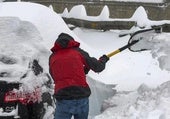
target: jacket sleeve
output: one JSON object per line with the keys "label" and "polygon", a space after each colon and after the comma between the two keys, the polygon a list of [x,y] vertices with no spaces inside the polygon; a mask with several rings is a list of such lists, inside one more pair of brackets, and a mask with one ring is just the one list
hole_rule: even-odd
{"label": "jacket sleeve", "polygon": [[85,51],[79,48],[77,50],[80,52],[83,57],[85,61],[85,67],[84,67],[86,75],[90,69],[94,71],[95,72],[100,72],[104,70],[105,68],[106,62],[101,59],[99,59],[99,60],[93,57],[89,56],[89,54]]}

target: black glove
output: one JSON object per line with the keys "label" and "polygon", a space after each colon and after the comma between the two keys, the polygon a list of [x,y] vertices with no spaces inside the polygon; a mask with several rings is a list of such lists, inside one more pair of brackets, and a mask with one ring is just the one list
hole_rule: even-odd
{"label": "black glove", "polygon": [[104,55],[100,57],[99,60],[104,63],[106,63],[109,59],[110,58],[105,55]]}
{"label": "black glove", "polygon": [[85,67],[84,66],[84,70],[85,74],[89,74],[87,73],[91,70],[89,68]]}

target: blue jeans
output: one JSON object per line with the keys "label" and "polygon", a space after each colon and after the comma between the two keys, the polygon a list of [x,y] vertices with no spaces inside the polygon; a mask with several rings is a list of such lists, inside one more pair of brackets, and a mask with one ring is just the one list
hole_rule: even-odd
{"label": "blue jeans", "polygon": [[55,118],[56,119],[71,119],[72,115],[74,118],[75,119],[88,119],[89,105],[89,99],[87,98],[82,98],[84,99],[72,100],[60,100],[56,102]]}

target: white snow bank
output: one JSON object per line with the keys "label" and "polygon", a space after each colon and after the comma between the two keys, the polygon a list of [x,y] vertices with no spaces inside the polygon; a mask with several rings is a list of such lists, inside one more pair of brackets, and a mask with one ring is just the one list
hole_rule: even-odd
{"label": "white snow bank", "polygon": [[0,16],[11,16],[20,18],[21,20],[28,21],[35,25],[36,27],[39,31],[44,41],[46,47],[49,49],[53,46],[54,42],[58,36],[62,31],[68,33],[69,33],[74,36],[75,35],[71,32],[62,19],[59,15],[49,8],[43,5],[38,4],[34,3],[26,2],[2,2],[4,3],[0,3]]}
{"label": "white snow bank", "polygon": [[70,17],[74,16],[74,18],[83,18],[87,16],[85,8],[83,5],[78,5],[74,7],[70,10],[69,15]]}
{"label": "white snow bank", "polygon": [[141,7],[138,7],[131,18],[132,21],[136,21],[138,26],[143,27],[145,27],[149,24],[150,20],[149,21],[148,16],[144,8],[145,7],[139,6]]}
{"label": "white snow bank", "polygon": [[143,49],[149,49],[151,52],[153,58],[157,59],[157,60],[159,63],[159,67],[163,70],[165,70],[170,71],[170,64],[169,66],[170,62],[169,63],[170,59],[169,60],[170,53],[170,43],[169,39],[170,35],[169,33],[155,33],[155,30],[151,30],[147,31],[143,30],[145,32],[139,33],[133,36],[131,40],[134,41],[140,39],[139,42],[132,46],[131,47],[130,49],[134,51],[141,51]]}
{"label": "white snow bank", "polygon": [[101,21],[107,21],[108,20],[110,15],[108,6],[106,4],[103,8],[103,9],[97,19],[99,19]]}
{"label": "white snow bank", "polygon": [[24,21],[28,21],[34,25],[35,25],[39,32],[43,40],[43,42],[42,42],[47,49],[49,50],[52,48],[55,41],[58,37],[59,34],[63,32],[66,33],[70,34],[73,37],[79,42],[81,43],[81,47],[87,47],[87,49],[94,50],[90,48],[85,44],[84,45],[83,41],[78,38],[67,26],[63,20],[60,15],[59,15],[55,12],[52,9],[40,4],[27,2],[3,2],[1,3],[0,4],[0,16],[4,17],[7,16],[13,17],[17,17]]}
{"label": "white snow bank", "polygon": [[124,92],[116,94],[115,96],[105,101],[104,105],[102,106],[109,107],[107,110],[105,107],[105,112],[104,110],[103,114],[96,116],[94,119],[138,119],[169,119],[170,117],[170,83],[169,81],[162,84],[156,88],[150,88],[146,85],[144,85],[144,84],[139,87],[137,91],[131,92]]}
{"label": "white snow bank", "polygon": [[92,92],[90,97],[89,98],[89,113],[90,117],[88,118],[93,117],[99,114],[100,114],[101,110],[101,108],[103,101],[113,96],[116,92],[116,90],[112,89],[116,86],[114,85],[107,85],[98,81],[95,80],[88,76],[87,77],[87,81],[90,87],[91,91]]}
{"label": "white snow bank", "polygon": [[168,33],[164,33],[156,35],[153,39],[154,47],[152,49],[152,53],[151,51],[153,58],[156,58],[157,59],[159,63],[159,67],[163,70],[167,70],[170,71],[170,42],[169,37],[170,39],[170,34]]}

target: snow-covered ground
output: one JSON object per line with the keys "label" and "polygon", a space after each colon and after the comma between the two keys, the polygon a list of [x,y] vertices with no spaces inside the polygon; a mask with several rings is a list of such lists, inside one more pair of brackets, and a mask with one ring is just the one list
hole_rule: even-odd
{"label": "snow-covered ground", "polygon": [[[109,62],[107,63],[105,71],[101,73],[97,74],[91,71],[89,72],[88,76],[91,79],[97,80],[108,85],[118,85],[114,88],[119,91],[115,96],[105,101],[103,105],[102,111],[105,111],[100,115],[95,117],[95,119],[170,119],[170,110],[169,106],[170,94],[169,81],[170,75],[169,70],[170,72],[170,50],[169,48],[170,42],[168,39],[170,35],[169,33],[162,33],[156,36],[150,41],[153,45],[150,51],[140,52],[133,52],[126,50],[110,58]],[[128,35],[119,39],[118,35],[123,31],[115,30],[107,31],[105,32],[80,28],[77,28],[72,31],[71,32],[60,16],[49,8],[39,4],[24,2],[14,2],[10,3],[0,3],[0,17],[9,16],[19,17],[18,18],[24,21],[28,21],[35,25],[39,31],[42,38],[42,43],[49,51],[52,46],[58,35],[62,32],[68,33],[74,37],[77,41],[81,43],[80,47],[88,51],[91,56],[95,56],[97,58],[104,54],[107,54],[114,50],[121,47],[121,46],[126,45],[130,36]],[[144,22],[137,22],[140,23],[147,23],[148,28],[152,22],[146,17],[140,21],[146,21]],[[101,90],[95,93],[103,94],[102,86],[100,86]],[[107,12],[102,12],[103,16],[107,16]],[[141,16],[136,15],[135,18],[140,17]],[[137,30],[139,28],[133,28],[133,30]],[[162,22],[156,21],[155,24]],[[80,13],[80,10],[75,11]],[[101,98],[98,95],[97,98]]]}
{"label": "snow-covered ground", "polygon": [[170,82],[166,82],[155,88],[150,88],[146,85],[142,85],[136,90],[138,91],[128,92],[124,92],[116,94],[115,96],[105,101],[103,105],[103,108],[106,109],[103,113],[95,117],[94,119],[139,119],[169,119],[170,117],[170,107],[169,109],[170,103]]}

